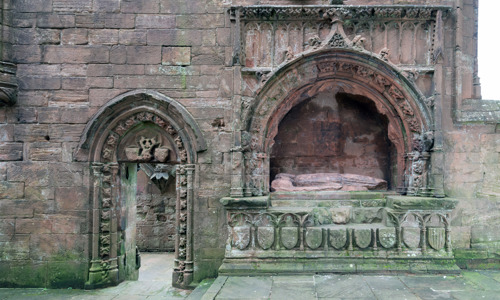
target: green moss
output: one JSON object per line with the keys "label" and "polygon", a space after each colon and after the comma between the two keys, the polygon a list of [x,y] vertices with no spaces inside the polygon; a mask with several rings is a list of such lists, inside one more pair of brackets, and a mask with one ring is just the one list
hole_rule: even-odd
{"label": "green moss", "polygon": [[53,288],[83,288],[84,286],[85,278],[86,264],[76,261],[78,262],[65,261],[67,262],[52,262],[48,264],[48,270],[47,274],[48,280],[48,287]]}
{"label": "green moss", "polygon": [[194,275],[194,279],[193,277],[194,282],[199,282],[207,278],[214,278],[218,276],[217,271],[222,263],[222,261],[217,259],[211,259],[209,260],[202,260],[196,265]]}
{"label": "green moss", "polygon": [[0,286],[6,288],[40,287],[46,287],[47,283],[46,273],[47,274],[47,262],[15,261],[17,262],[0,262],[0,282]]}

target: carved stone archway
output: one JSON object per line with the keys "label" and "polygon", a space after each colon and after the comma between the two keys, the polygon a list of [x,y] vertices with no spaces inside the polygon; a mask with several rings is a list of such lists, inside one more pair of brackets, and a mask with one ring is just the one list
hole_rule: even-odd
{"label": "carved stone archway", "polygon": [[111,100],[97,112],[87,125],[75,153],[75,158],[80,161],[88,161],[92,170],[90,185],[90,267],[86,287],[93,288],[115,285],[127,278],[123,270],[126,254],[123,250],[123,229],[119,223],[121,199],[121,178],[126,170],[120,167],[120,163],[132,163],[149,162],[176,165],[176,188],[177,192],[176,209],[176,221],[175,262],[173,278],[173,286],[186,287],[193,280],[192,213],[194,193],[193,179],[196,168],[197,153],[206,149],[206,145],[200,130],[195,121],[188,111],[177,102],[159,93],[145,90],[127,92]]}
{"label": "carved stone archway", "polygon": [[280,122],[287,113],[296,105],[322,91],[344,92],[349,94],[365,96],[373,101],[379,113],[387,117],[389,124],[388,132],[389,138],[397,150],[397,183],[399,192],[416,195],[430,193],[429,179],[427,175],[429,167],[429,152],[432,148],[434,123],[431,107],[427,106],[425,99],[413,82],[407,79],[394,65],[384,60],[383,56],[373,54],[360,48],[356,49],[355,45],[342,34],[338,33],[334,27],[329,38],[322,42],[321,46],[291,58],[280,66],[277,70],[264,76],[254,99],[242,107],[242,130],[247,139],[243,135],[241,143],[247,145],[245,155],[246,175],[244,190],[246,196],[266,194],[269,190],[269,157]]}

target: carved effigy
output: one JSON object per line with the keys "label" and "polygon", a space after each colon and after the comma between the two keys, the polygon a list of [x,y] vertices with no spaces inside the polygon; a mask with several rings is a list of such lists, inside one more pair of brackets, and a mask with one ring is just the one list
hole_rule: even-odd
{"label": "carved effigy", "polygon": [[296,175],[281,173],[276,175],[276,178],[271,182],[271,191],[330,191],[334,190],[351,191],[383,190],[387,190],[387,182],[384,180],[367,176],[352,174],[328,173],[306,174]]}

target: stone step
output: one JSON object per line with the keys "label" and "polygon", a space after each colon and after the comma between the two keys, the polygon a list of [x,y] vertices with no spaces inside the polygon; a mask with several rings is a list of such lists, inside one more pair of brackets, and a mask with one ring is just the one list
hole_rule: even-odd
{"label": "stone step", "polygon": [[332,273],[341,274],[404,274],[408,273],[413,274],[460,274],[460,270],[452,258],[439,259],[435,258],[404,258],[400,259],[394,258],[373,258],[361,257],[355,258],[339,257],[337,258],[291,258],[281,259],[277,258],[261,259],[225,259],[219,270],[219,276],[252,276],[261,275],[324,274]]}

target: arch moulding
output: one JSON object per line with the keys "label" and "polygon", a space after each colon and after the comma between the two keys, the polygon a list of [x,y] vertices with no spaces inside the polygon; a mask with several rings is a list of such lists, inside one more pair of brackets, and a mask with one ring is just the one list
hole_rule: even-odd
{"label": "arch moulding", "polygon": [[244,192],[246,196],[267,194],[269,190],[269,157],[281,120],[296,105],[315,96],[320,92],[345,93],[364,96],[374,103],[379,113],[388,119],[388,137],[397,150],[397,181],[398,191],[415,195],[429,192],[429,181],[428,176],[430,151],[433,143],[434,120],[431,107],[426,104],[426,99],[412,81],[406,78],[399,69],[379,55],[344,44],[340,47],[324,46],[317,50],[308,51],[285,62],[275,71],[261,76],[261,83],[252,100],[243,104],[241,114],[242,148],[246,149],[245,158],[245,180]]}
{"label": "arch moulding", "polygon": [[125,233],[120,220],[123,201],[121,193],[123,173],[127,168],[120,167],[120,163],[151,163],[176,166],[176,218],[175,261],[173,277],[173,285],[179,287],[187,287],[193,278],[192,217],[194,190],[193,184],[198,152],[206,150],[206,144],[199,127],[193,117],[181,104],[162,94],[153,91],[139,90],[125,93],[111,100],[96,113],[86,126],[74,156],[76,160],[90,162],[91,175],[89,199],[90,209],[90,266],[87,279],[86,287],[93,288],[114,285],[126,279],[124,246]]}

